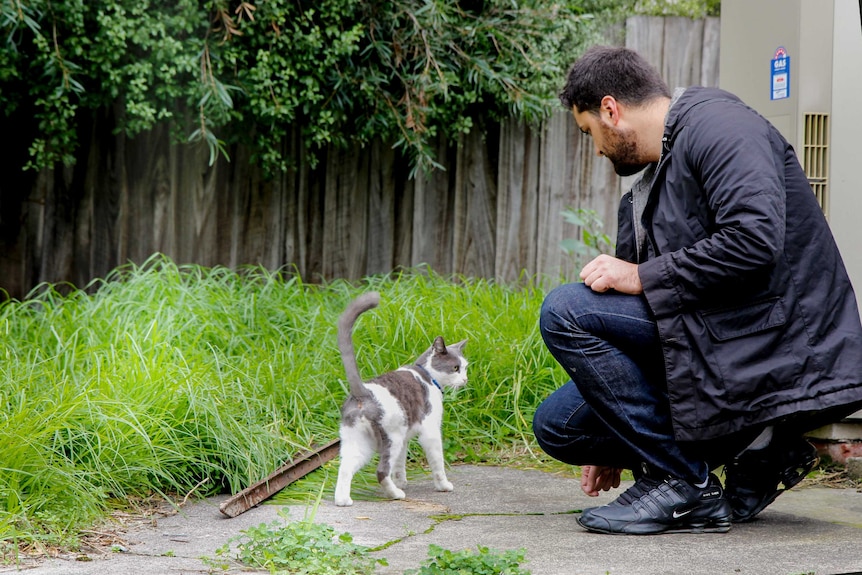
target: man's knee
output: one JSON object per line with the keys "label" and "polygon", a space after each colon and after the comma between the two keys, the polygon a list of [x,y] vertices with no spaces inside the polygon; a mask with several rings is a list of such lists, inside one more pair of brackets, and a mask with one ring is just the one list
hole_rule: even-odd
{"label": "man's knee", "polygon": [[561,460],[565,459],[564,451],[560,449],[561,439],[559,425],[555,418],[555,406],[549,406],[549,400],[546,400],[539,405],[533,417],[532,426],[534,436],[538,445],[544,452],[553,457]]}
{"label": "man's knee", "polygon": [[584,402],[574,383],[570,381],[558,389],[539,404],[533,416],[533,432],[541,447],[550,453],[548,447],[569,443],[582,432],[577,429],[586,412]]}
{"label": "man's knee", "polygon": [[539,443],[544,448],[542,444],[547,441],[550,427],[549,412],[547,405],[548,400],[546,399],[537,408],[533,416],[532,427],[534,435]]}
{"label": "man's knee", "polygon": [[547,454],[555,459],[571,465],[582,465],[590,463],[598,458],[608,457],[612,455],[597,453],[595,447],[602,445],[598,439],[590,436],[589,431],[576,428],[577,422],[572,421],[571,417],[567,420],[563,418],[563,412],[572,410],[571,406],[562,406],[553,394],[549,399],[540,404],[533,417],[533,432],[539,447]]}
{"label": "man's knee", "polygon": [[572,318],[578,316],[583,302],[585,284],[576,283],[561,285],[548,293],[543,302],[540,313],[540,331],[547,341],[547,333],[558,333],[562,331],[570,331],[572,327]]}

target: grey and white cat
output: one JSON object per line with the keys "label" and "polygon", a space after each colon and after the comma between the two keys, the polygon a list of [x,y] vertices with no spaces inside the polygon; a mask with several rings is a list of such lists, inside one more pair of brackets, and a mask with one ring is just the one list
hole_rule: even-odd
{"label": "grey and white cat", "polygon": [[442,337],[438,336],[430,347],[411,365],[406,365],[363,382],[358,371],[352,340],[352,329],[360,314],[377,306],[380,298],[378,292],[370,292],[360,296],[351,302],[341,316],[338,325],[338,343],[351,391],[343,406],[340,430],[340,464],[334,499],[337,506],[349,506],[353,504],[350,494],[353,476],[379,452],[377,478],[387,496],[397,500],[405,498],[406,476],[405,466],[408,442],[417,435],[432,472],[435,488],[439,491],[453,491],[453,486],[446,477],[442,446],[443,386],[460,387],[467,382],[467,362],[462,351],[467,339],[447,347]]}

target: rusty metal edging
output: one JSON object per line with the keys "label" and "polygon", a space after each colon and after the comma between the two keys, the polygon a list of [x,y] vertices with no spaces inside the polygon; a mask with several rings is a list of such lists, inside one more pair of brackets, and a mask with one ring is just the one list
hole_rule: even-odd
{"label": "rusty metal edging", "polygon": [[235,517],[265,500],[290,484],[318,468],[338,455],[340,441],[337,439],[321,447],[297,455],[291,462],[284,465],[266,477],[233,496],[221,504],[219,510],[228,517]]}

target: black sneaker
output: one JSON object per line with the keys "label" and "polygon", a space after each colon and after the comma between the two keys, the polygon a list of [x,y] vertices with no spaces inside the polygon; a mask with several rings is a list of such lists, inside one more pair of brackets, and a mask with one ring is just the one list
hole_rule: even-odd
{"label": "black sneaker", "polygon": [[[627,506],[662,483],[663,479],[648,471],[639,472],[634,470],[635,483],[623,492],[615,499],[607,505],[610,506]],[[589,507],[582,510],[582,514],[598,509],[600,507]]]}
{"label": "black sneaker", "polygon": [[627,492],[641,493],[639,497],[627,503],[617,500],[607,505],[584,511],[578,519],[578,523],[589,531],[612,534],[635,534],[728,532],[731,526],[731,508],[724,495],[721,483],[711,473],[707,486],[700,488],[680,479],[668,478],[651,487],[643,482],[653,482],[654,478],[642,477]]}
{"label": "black sneaker", "polygon": [[749,521],[775,500],[782,493],[798,484],[817,464],[819,459],[815,448],[801,436],[791,439],[775,439],[766,448],[746,451],[734,458],[725,468],[725,488],[733,513],[733,522],[742,522]]}
{"label": "black sneaker", "polygon": [[639,499],[653,489],[660,485],[663,481],[650,477],[646,476],[638,480],[630,487],[623,492],[613,501],[608,505],[628,506]]}
{"label": "black sneaker", "polygon": [[635,483],[618,496],[611,504],[624,506],[630,504],[663,482],[668,476],[651,467],[644,461],[639,469],[635,467],[632,471]]}

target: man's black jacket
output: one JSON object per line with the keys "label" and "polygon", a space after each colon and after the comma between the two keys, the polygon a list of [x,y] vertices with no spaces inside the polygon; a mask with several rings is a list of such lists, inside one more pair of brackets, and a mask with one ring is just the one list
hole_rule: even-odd
{"label": "man's black jacket", "polygon": [[[770,123],[728,92],[706,88],[688,88],[670,110],[665,128],[664,149],[642,219],[647,232],[647,245],[641,251],[639,273],[645,296],[656,318],[663,350],[675,435],[680,441],[716,438],[758,423],[792,419],[804,426],[808,416],[833,408],[849,413],[853,403],[862,402],[862,327],[854,293],[829,227],[791,146]],[[630,261],[638,260],[629,193],[621,201],[617,256]]]}

